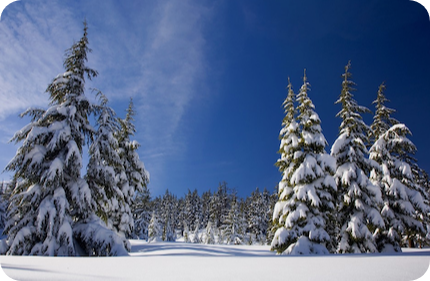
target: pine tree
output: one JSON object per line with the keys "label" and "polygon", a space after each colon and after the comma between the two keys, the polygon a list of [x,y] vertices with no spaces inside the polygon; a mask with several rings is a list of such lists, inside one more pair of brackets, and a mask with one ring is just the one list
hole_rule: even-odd
{"label": "pine tree", "polygon": [[[297,97],[299,104],[298,108],[300,112],[298,117],[300,137],[290,165],[291,169],[281,182],[283,190],[274,211],[274,217],[280,217],[279,222],[280,227],[275,233],[271,248],[279,253],[294,254],[328,254],[325,244],[330,241],[330,237],[326,230],[329,218],[329,213],[333,211],[334,207],[332,194],[337,190],[332,175],[335,169],[334,160],[324,150],[327,143],[320,127],[321,121],[314,110],[314,106],[307,94],[309,86],[305,72],[303,80],[304,82]],[[284,180],[290,180],[285,185]],[[288,190],[285,186],[291,186]]]}
{"label": "pine tree", "polygon": [[232,205],[227,217],[226,217],[224,221],[222,230],[224,238],[226,239],[226,244],[230,244],[239,245],[243,243],[243,236],[241,232],[241,219],[242,219],[240,215],[239,207],[236,200],[232,201]]}
{"label": "pine tree", "polygon": [[293,188],[290,182],[291,175],[292,170],[294,153],[299,149],[298,145],[300,136],[299,133],[299,127],[296,118],[297,111],[294,105],[295,101],[295,95],[289,78],[288,80],[288,95],[283,103],[285,114],[285,116],[282,122],[282,128],[279,136],[281,141],[280,148],[278,152],[281,156],[280,157],[275,165],[278,166],[279,170],[282,174],[282,179],[278,186],[278,201],[275,206],[274,210],[278,210],[278,212],[274,212],[272,220],[273,224],[271,231],[273,235],[279,229],[284,227],[280,221],[282,214],[281,210],[283,206],[292,192]]}
{"label": "pine tree", "polygon": [[381,135],[370,150],[370,158],[378,162],[381,166],[381,185],[385,195],[384,206],[381,212],[385,222],[386,228],[382,231],[380,240],[382,240],[379,246],[380,250],[394,249],[396,252],[400,252],[403,238],[412,239],[413,236],[417,234],[425,235],[425,230],[421,220],[420,214],[426,215],[430,210],[419,190],[420,188],[415,180],[410,163],[412,159],[411,155],[415,153],[416,147],[406,136],[411,134],[408,128],[402,124],[398,124],[393,126]]}
{"label": "pine tree", "polygon": [[342,76],[343,78],[341,95],[335,103],[343,105],[341,111],[336,115],[342,119],[340,127],[340,134],[331,149],[331,155],[335,157],[337,166],[335,176],[338,191],[337,206],[337,219],[339,230],[339,234],[337,238],[337,252],[342,253],[352,253],[375,252],[377,251],[373,235],[376,230],[384,227],[384,223],[378,209],[378,204],[382,203],[381,193],[380,189],[372,184],[368,177],[371,169],[379,167],[374,161],[367,159],[368,152],[366,148],[368,127],[362,120],[361,113],[371,112],[366,108],[358,105],[354,99],[352,93],[355,83],[350,80],[352,75],[349,71],[351,66],[349,62],[345,68],[345,72]]}
{"label": "pine tree", "polygon": [[185,220],[192,230],[195,226],[195,222],[198,221],[201,215],[201,204],[197,189],[192,192],[189,189],[188,192],[185,198],[185,208],[184,212]]}
{"label": "pine tree", "polygon": [[274,237],[274,235],[277,229],[277,226],[272,218],[273,218],[273,215],[278,196],[278,188],[276,187],[274,193],[270,194],[269,198],[269,202],[267,205],[267,211],[266,215],[268,223],[267,222],[266,239],[266,243],[267,245],[271,245],[271,243]]}
{"label": "pine tree", "polygon": [[157,215],[156,214],[153,210],[150,222],[148,226],[148,242],[156,242],[161,240],[161,235],[162,235],[160,226]]}
{"label": "pine tree", "polygon": [[174,227],[172,227],[172,220],[170,217],[165,223],[163,229],[162,240],[165,241],[169,242],[173,242],[176,240],[176,236]]}
{"label": "pine tree", "polygon": [[98,127],[93,140],[89,148],[89,161],[85,178],[96,200],[98,201],[96,213],[104,221],[108,224],[108,219],[113,205],[117,205],[119,201],[124,200],[122,193],[117,186],[117,181],[115,172],[115,168],[121,165],[119,156],[117,152],[118,147],[118,143],[113,134],[118,130],[118,126],[113,109],[107,106],[108,99],[99,91],[97,96],[100,96],[101,104],[96,107],[99,116],[97,121]]}
{"label": "pine tree", "polygon": [[201,241],[199,235],[199,229],[200,231],[199,226],[200,228],[199,223],[199,222],[200,221],[196,220],[195,225],[194,223],[195,227],[193,234],[193,237],[191,241],[193,243],[200,243]]}
{"label": "pine tree", "polygon": [[23,113],[32,117],[32,122],[15,134],[11,141],[23,142],[16,155],[5,169],[14,172],[14,180],[17,184],[14,188],[8,224],[5,229],[9,236],[2,250],[6,250],[7,254],[24,255],[67,255],[72,256],[76,254],[74,240],[78,243],[87,243],[79,238],[79,233],[73,229],[75,222],[82,222],[92,217],[96,204],[91,195],[91,191],[85,180],[81,177],[80,172],[82,165],[82,149],[85,143],[85,139],[90,138],[94,131],[87,118],[92,109],[91,104],[84,94],[85,76],[90,79],[98,73],[86,66],[87,54],[90,50],[88,46],[87,27],[85,23],[83,37],[66,51],[66,58],[64,62],[65,72],[57,76],[48,87],[46,91],[50,94],[51,106],[47,110],[31,109]]}
{"label": "pine tree", "polygon": [[116,137],[118,141],[118,153],[120,157],[121,165],[117,167],[116,172],[118,179],[118,186],[123,194],[124,198],[123,202],[119,202],[118,211],[114,211],[111,213],[113,220],[113,225],[121,235],[130,236],[133,231],[134,225],[134,221],[132,212],[135,194],[140,192],[144,196],[150,192],[147,189],[147,185],[149,181],[149,174],[145,169],[143,162],[141,161],[137,152],[140,145],[137,141],[131,141],[130,138],[136,132],[133,122],[134,113],[132,100],[131,99],[127,111],[126,119],[118,119],[120,126],[120,130],[117,132]]}
{"label": "pine tree", "polygon": [[255,239],[254,243],[264,244],[266,239],[265,234],[267,228],[266,213],[265,203],[263,197],[258,188],[251,193],[250,202],[250,210],[248,219],[249,223],[248,224],[252,235]]}
{"label": "pine tree", "polygon": [[205,230],[205,232],[204,241],[203,239],[204,244],[215,244],[215,236],[216,228],[214,223],[210,220],[209,221]]}
{"label": "pine tree", "polygon": [[184,224],[184,230],[183,232],[184,242],[187,243],[191,242],[190,237],[189,228],[187,224],[186,223],[185,221]]}

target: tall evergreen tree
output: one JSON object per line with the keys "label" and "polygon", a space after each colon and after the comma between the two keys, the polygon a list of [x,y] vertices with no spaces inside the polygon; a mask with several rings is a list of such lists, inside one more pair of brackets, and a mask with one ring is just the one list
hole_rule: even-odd
{"label": "tall evergreen tree", "polygon": [[[280,220],[283,213],[281,210],[291,196],[293,191],[293,187],[290,182],[292,172],[294,153],[299,150],[299,126],[296,119],[296,115],[297,111],[294,104],[295,102],[295,96],[290,79],[288,77],[288,87],[287,85],[288,92],[287,96],[283,103],[285,116],[282,122],[282,128],[279,137],[281,141],[279,151],[280,157],[275,165],[278,166],[279,170],[282,174],[282,178],[278,185],[278,201],[273,209],[278,211],[273,213],[273,226],[271,230],[272,234],[270,235],[273,237],[277,230],[284,227]],[[281,249],[281,253],[285,248]]]}
{"label": "tall evergreen tree", "polygon": [[[413,174],[413,167],[409,164],[414,164],[413,158],[410,156],[416,152],[416,147],[406,136],[411,134],[408,128],[402,124],[398,124],[393,126],[381,135],[370,150],[370,158],[378,162],[381,166],[381,176],[376,178],[381,178],[380,184],[383,189],[384,197],[384,206],[381,212],[384,219],[386,228],[382,232],[379,238],[379,250],[384,251],[393,249],[398,252],[401,251],[403,237],[412,240],[415,235],[425,236],[425,229],[422,221],[423,217],[427,215],[430,210],[420,191],[421,187],[417,183]],[[373,177],[375,177],[376,171],[372,171]]]}
{"label": "tall evergreen tree", "polygon": [[327,254],[326,242],[330,242],[330,237],[326,230],[329,219],[329,213],[334,210],[333,195],[336,190],[336,186],[332,175],[335,169],[334,159],[326,153],[324,149],[327,143],[320,126],[321,122],[307,93],[309,89],[309,85],[305,72],[303,80],[303,84],[297,97],[299,104],[298,108],[300,112],[298,117],[300,137],[298,147],[293,156],[292,163],[291,177],[288,184],[292,187],[290,192],[283,195],[286,200],[276,205],[274,213],[275,218],[281,213],[279,222],[283,226],[276,231],[271,248],[279,253],[294,254]]}
{"label": "tall evergreen tree", "polygon": [[123,202],[119,202],[119,212],[112,212],[112,216],[114,219],[114,226],[120,234],[130,237],[134,227],[134,221],[132,211],[136,193],[140,193],[145,196],[150,193],[147,189],[147,185],[149,181],[149,174],[145,169],[143,162],[140,159],[137,151],[140,146],[137,141],[131,141],[130,138],[136,131],[133,122],[134,111],[132,98],[131,98],[125,119],[118,119],[120,126],[120,130],[117,132],[116,137],[118,141],[118,153],[120,157],[121,165],[117,167],[116,173],[118,178],[118,186],[123,194],[124,198]]}
{"label": "tall evergreen tree", "polygon": [[331,155],[335,157],[337,166],[335,176],[338,191],[337,204],[337,221],[339,224],[339,234],[337,238],[337,252],[342,253],[353,253],[376,252],[377,250],[373,235],[376,229],[384,227],[384,223],[378,209],[378,204],[382,203],[381,193],[380,189],[371,183],[368,176],[372,168],[378,168],[378,164],[367,158],[368,152],[366,148],[366,143],[368,143],[367,135],[369,128],[363,121],[360,114],[370,112],[367,108],[358,105],[354,99],[352,93],[355,84],[351,79],[352,75],[350,72],[350,61],[345,68],[345,72],[342,76],[343,79],[341,95],[335,103],[343,105],[341,111],[336,115],[342,119],[340,127],[340,134],[333,145],[331,151]]}
{"label": "tall evergreen tree", "polygon": [[108,99],[99,91],[97,96],[100,96],[101,104],[95,108],[98,114],[98,119],[97,121],[98,127],[93,140],[89,148],[89,162],[87,168],[86,180],[96,200],[98,201],[96,213],[106,224],[112,227],[112,211],[118,209],[118,204],[124,200],[122,192],[117,185],[117,179],[115,171],[121,164],[120,158],[118,154],[118,143],[114,135],[119,129],[113,109],[107,106]]}
{"label": "tall evergreen tree", "polygon": [[93,107],[85,95],[85,78],[91,79],[97,75],[96,71],[86,66],[87,54],[91,51],[88,46],[87,27],[85,22],[83,37],[66,51],[66,58],[64,62],[65,72],[57,76],[47,88],[51,102],[48,110],[30,109],[23,113],[32,117],[32,122],[15,134],[11,141],[24,142],[5,170],[14,171],[14,180],[16,184],[13,191],[6,229],[8,237],[1,247],[0,252],[18,255],[67,255],[72,256],[77,254],[96,255],[122,254],[125,252],[122,242],[114,237],[110,239],[105,235],[99,235],[100,240],[90,239],[87,234],[95,228],[106,235],[109,229],[94,227],[98,218],[94,213],[97,208],[97,203],[87,182],[81,177],[82,159],[82,151],[86,139],[91,139],[94,130],[87,119]]}

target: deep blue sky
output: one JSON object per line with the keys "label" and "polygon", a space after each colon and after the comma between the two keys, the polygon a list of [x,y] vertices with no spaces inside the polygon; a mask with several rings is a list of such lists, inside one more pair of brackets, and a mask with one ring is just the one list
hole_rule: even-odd
{"label": "deep blue sky", "polygon": [[[394,117],[408,126],[413,134],[412,140],[418,148],[417,156],[420,166],[430,172],[429,130],[430,32],[429,14],[419,3],[405,0],[368,0],[236,1],[148,1],[81,0],[71,1],[20,0],[8,6],[3,13],[0,25],[0,166],[4,168],[19,146],[7,143],[14,133],[30,120],[19,120],[18,114],[30,106],[47,107],[47,94],[43,92],[52,79],[61,72],[64,51],[82,36],[82,20],[88,20],[90,44],[93,50],[88,63],[101,74],[86,86],[98,88],[106,94],[118,115],[123,117],[129,98],[133,97],[136,108],[136,139],[141,145],[139,153],[151,176],[150,189],[154,197],[168,189],[181,197],[188,189],[213,190],[224,180],[242,196],[248,195],[257,187],[273,190],[281,176],[274,164],[278,157],[278,136],[283,116],[282,103],[286,95],[287,80],[289,76],[296,92],[301,86],[304,67],[311,86],[310,96],[322,121],[323,132],[329,143],[328,152],[337,136],[340,119],[335,117],[341,106],[334,104],[340,94],[341,76],[348,61],[352,62],[353,81],[357,83],[356,101],[374,111],[371,102],[375,99],[379,83],[386,81],[386,95],[391,101],[388,106],[398,110]],[[370,125],[372,116],[368,114],[365,119]],[[4,172],[1,178],[8,179],[11,175]]]}

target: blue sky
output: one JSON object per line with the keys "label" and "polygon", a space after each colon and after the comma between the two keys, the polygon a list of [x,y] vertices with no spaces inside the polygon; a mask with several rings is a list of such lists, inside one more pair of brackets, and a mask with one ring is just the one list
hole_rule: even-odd
{"label": "blue sky", "polygon": [[[153,196],[161,195],[167,189],[180,196],[192,189],[215,191],[219,182],[225,181],[243,197],[258,187],[273,190],[281,176],[274,164],[278,157],[278,136],[283,116],[282,103],[286,95],[287,80],[289,76],[296,92],[301,86],[304,67],[311,86],[310,96],[322,121],[322,128],[329,145],[325,148],[328,152],[337,136],[340,119],[335,117],[341,106],[333,105],[340,93],[341,75],[349,59],[352,63],[353,80],[357,83],[356,101],[374,111],[371,102],[375,99],[379,83],[386,81],[386,96],[392,101],[387,105],[398,111],[393,117],[406,124],[413,133],[412,140],[418,148],[417,158],[420,166],[430,172],[429,128],[430,34],[429,14],[419,3],[405,0],[357,0],[250,1],[213,1],[191,0],[140,1],[84,0],[71,1],[21,0],[11,4],[3,11],[0,23],[0,166],[4,168],[14,155],[18,146],[7,142],[13,134],[30,121],[17,116],[29,106],[47,107],[48,99],[45,89],[55,76],[63,71],[64,51],[82,36],[82,20],[88,21],[90,46],[93,50],[87,65],[99,71],[99,76],[86,86],[100,89],[107,96],[118,115],[124,117],[130,96],[135,100],[137,139],[141,146],[139,154],[151,176],[150,189]],[[3,173],[0,177],[7,180],[11,174]],[[372,115],[363,116],[370,125]]]}

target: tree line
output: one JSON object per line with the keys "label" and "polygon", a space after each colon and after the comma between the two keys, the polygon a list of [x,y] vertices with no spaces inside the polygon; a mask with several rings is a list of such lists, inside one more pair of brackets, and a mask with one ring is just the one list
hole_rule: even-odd
{"label": "tree line", "polygon": [[193,243],[218,244],[233,244],[237,245],[246,244],[270,244],[272,236],[271,231],[272,210],[277,198],[276,192],[270,193],[266,188],[261,192],[257,187],[246,199],[238,197],[235,191],[228,188],[227,183],[222,182],[215,192],[206,191],[200,196],[197,190],[189,191],[183,197],[179,198],[167,190],[163,196],[159,196],[142,205],[147,209],[138,209],[134,214],[136,223],[133,238],[143,239],[150,242],[157,241],[181,241]]}

